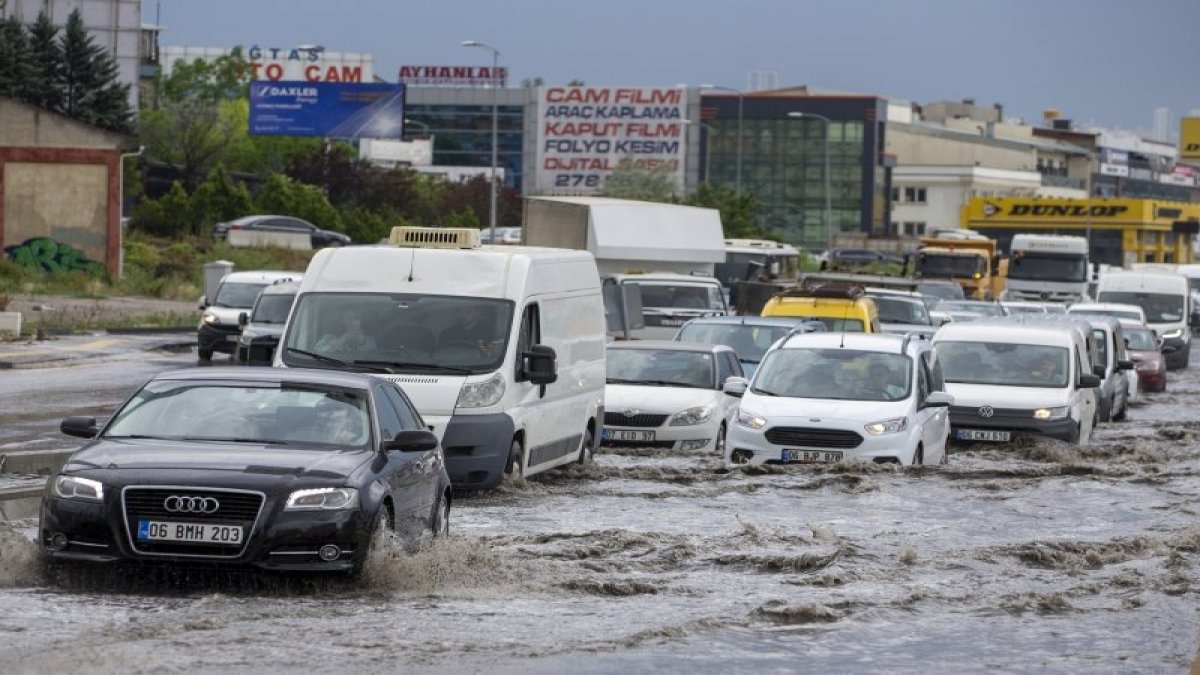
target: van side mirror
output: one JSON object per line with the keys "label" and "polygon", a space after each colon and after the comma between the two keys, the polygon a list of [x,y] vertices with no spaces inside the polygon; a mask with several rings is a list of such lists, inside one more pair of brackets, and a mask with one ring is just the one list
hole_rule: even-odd
{"label": "van side mirror", "polygon": [[556,353],[553,348],[543,345],[533,345],[521,355],[523,361],[522,370],[522,377],[533,384],[538,385],[547,385],[553,383],[557,380],[557,374]]}
{"label": "van side mirror", "polygon": [[748,380],[742,377],[732,376],[725,380],[722,389],[724,394],[737,398],[743,397],[748,387]]}
{"label": "van side mirror", "polygon": [[63,420],[60,425],[60,431],[67,435],[83,438],[94,438],[99,432],[99,428],[95,417],[83,416],[72,416]]}
{"label": "van side mirror", "polygon": [[245,312],[240,312],[238,319],[238,324],[240,327],[244,327],[248,324],[249,320],[249,315]]}
{"label": "van side mirror", "polygon": [[406,430],[398,432],[394,438],[384,442],[382,447],[384,451],[415,452],[422,452],[436,449],[439,442],[437,436],[431,431],[424,429],[417,430]]}
{"label": "van side mirror", "polygon": [[1093,365],[1092,371],[1094,375],[1102,379],[1106,376],[1107,372],[1107,368],[1103,365],[1096,364],[1098,365]]}
{"label": "van side mirror", "polygon": [[1096,375],[1084,373],[1080,375],[1078,382],[1078,388],[1084,389],[1091,388],[1098,388],[1101,383],[1101,379]]}
{"label": "van side mirror", "polygon": [[921,407],[923,408],[948,407],[954,404],[954,396],[944,391],[936,391],[929,393]]}
{"label": "van side mirror", "polygon": [[1118,369],[1123,371],[1128,370],[1134,369],[1134,365],[1133,360],[1119,360],[1118,363]]}

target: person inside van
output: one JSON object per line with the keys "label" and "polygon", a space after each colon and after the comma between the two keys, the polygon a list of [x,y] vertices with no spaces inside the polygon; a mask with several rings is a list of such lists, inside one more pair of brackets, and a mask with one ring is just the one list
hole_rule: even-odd
{"label": "person inside van", "polygon": [[317,341],[314,347],[317,352],[323,354],[356,354],[366,351],[374,350],[376,346],[374,339],[364,331],[362,318],[358,312],[351,309],[343,312],[340,324],[341,332],[330,332]]}
{"label": "person inside van", "polygon": [[485,319],[483,308],[473,303],[464,303],[459,306],[456,313],[454,322],[439,333],[439,347],[443,348],[454,343],[468,343],[481,349],[489,342],[495,339],[494,332]]}
{"label": "person inside van", "polygon": [[1064,379],[1062,370],[1060,366],[1060,359],[1045,351],[1040,350],[1032,355],[1024,366],[1024,374],[1029,382],[1040,384],[1056,384]]}
{"label": "person inside van", "polygon": [[905,388],[889,366],[883,363],[876,362],[871,364],[867,372],[867,376],[861,387],[861,394],[864,400],[875,400],[894,401],[903,398],[906,392]]}

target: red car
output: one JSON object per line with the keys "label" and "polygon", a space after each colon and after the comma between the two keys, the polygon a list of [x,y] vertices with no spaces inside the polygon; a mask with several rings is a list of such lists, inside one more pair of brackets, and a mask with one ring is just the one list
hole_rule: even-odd
{"label": "red car", "polygon": [[1142,391],[1151,392],[1165,391],[1167,382],[1167,371],[1161,343],[1152,330],[1143,325],[1128,325],[1123,323],[1123,330],[1129,357],[1134,363]]}

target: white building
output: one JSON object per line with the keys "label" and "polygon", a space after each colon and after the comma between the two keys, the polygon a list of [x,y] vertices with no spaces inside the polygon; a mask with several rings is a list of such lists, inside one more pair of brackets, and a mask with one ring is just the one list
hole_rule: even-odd
{"label": "white building", "polygon": [[114,55],[119,73],[119,81],[130,86],[130,105],[136,110],[138,105],[138,84],[141,56],[139,51],[141,36],[141,0],[0,0],[0,19],[15,15],[22,23],[31,24],[36,20],[40,12],[45,11],[52,22],[60,27],[64,26],[72,10],[79,9],[85,26],[98,44],[106,48]]}

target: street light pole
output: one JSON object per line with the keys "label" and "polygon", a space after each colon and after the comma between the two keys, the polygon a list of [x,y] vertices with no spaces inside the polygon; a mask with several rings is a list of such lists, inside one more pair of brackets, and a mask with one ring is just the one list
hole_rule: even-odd
{"label": "street light pole", "polygon": [[489,224],[489,239],[494,243],[496,239],[497,201],[498,191],[497,177],[498,155],[498,85],[497,76],[500,51],[487,43],[471,40],[462,42],[463,47],[477,47],[491,50],[493,58],[491,75],[492,83],[492,111],[491,166]]}
{"label": "street light pole", "polygon": [[817,114],[806,112],[789,112],[788,116],[792,118],[801,118],[808,117],[822,119],[824,127],[824,172],[825,184],[824,188],[825,198],[825,214],[826,248],[832,248],[831,196],[829,152],[829,130],[830,121],[827,117]]}
{"label": "street light pole", "polygon": [[701,84],[700,89],[728,91],[736,94],[738,98],[737,129],[736,160],[736,174],[735,191],[740,196],[742,184],[743,131],[744,92],[734,88],[724,86],[709,84]]}

